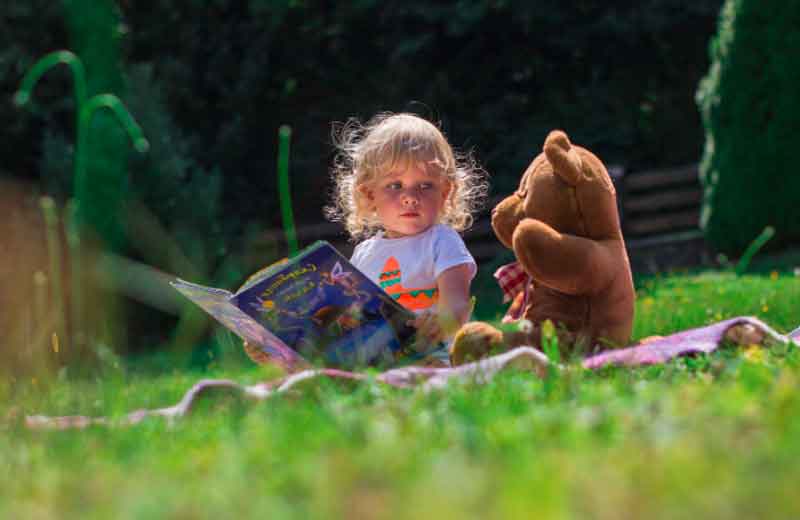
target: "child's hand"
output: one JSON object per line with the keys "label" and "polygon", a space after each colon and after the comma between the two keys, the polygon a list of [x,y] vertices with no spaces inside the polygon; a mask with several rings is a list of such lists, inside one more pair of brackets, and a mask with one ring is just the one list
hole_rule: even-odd
{"label": "child's hand", "polygon": [[411,347],[418,352],[423,352],[428,350],[432,347],[445,339],[443,331],[437,315],[431,312],[426,312],[416,316],[416,318],[407,322],[407,325],[411,326],[417,329],[416,340]]}

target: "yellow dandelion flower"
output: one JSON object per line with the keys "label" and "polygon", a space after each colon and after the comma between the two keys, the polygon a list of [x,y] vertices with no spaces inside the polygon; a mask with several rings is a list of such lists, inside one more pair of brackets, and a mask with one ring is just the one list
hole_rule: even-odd
{"label": "yellow dandelion flower", "polygon": [[778,279],[779,275],[777,271],[773,270],[770,274],[770,279],[774,281]]}
{"label": "yellow dandelion flower", "polygon": [[266,310],[271,310],[275,307],[274,301],[270,300],[263,300],[261,304],[262,308]]}
{"label": "yellow dandelion flower", "polygon": [[760,345],[756,344],[749,344],[744,350],[744,357],[749,361],[755,363],[763,363],[765,354],[764,355],[764,350]]}
{"label": "yellow dandelion flower", "polygon": [[547,319],[542,324],[541,333],[542,331],[542,337],[548,339],[555,337],[556,332],[554,324],[551,320]]}

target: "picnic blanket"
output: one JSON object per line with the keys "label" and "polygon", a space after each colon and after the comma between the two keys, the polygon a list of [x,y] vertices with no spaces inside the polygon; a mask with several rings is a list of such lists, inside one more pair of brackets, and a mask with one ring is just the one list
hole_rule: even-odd
{"label": "picnic blanket", "polygon": [[[356,384],[370,380],[400,388],[419,388],[425,392],[443,388],[452,380],[461,380],[484,384],[503,371],[510,370],[528,371],[542,378],[547,372],[551,364],[542,352],[531,347],[519,347],[505,353],[454,368],[408,367],[392,369],[373,376],[362,373],[327,368],[302,371],[277,380],[253,385],[243,385],[231,380],[202,380],[192,386],[178,403],[164,408],[136,410],[120,418],[77,416],[53,416],[29,415],[25,417],[25,426],[31,429],[60,429],[83,428],[93,425],[120,426],[134,425],[150,418],[160,418],[173,421],[190,414],[200,399],[235,395],[245,400],[261,401],[289,392],[297,392],[324,379]],[[631,367],[663,363],[680,356],[712,353],[721,345],[726,337],[743,343],[791,343],[800,347],[800,327],[783,336],[765,323],[753,317],[740,317],[650,340],[643,344],[604,352],[585,358],[581,364],[586,369],[593,370],[608,366],[627,366]],[[730,338],[732,330],[744,334],[744,338]]]}

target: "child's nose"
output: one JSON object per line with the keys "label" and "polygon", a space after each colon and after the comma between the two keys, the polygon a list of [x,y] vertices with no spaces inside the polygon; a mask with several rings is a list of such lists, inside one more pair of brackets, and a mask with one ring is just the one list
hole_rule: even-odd
{"label": "child's nose", "polygon": [[419,199],[418,194],[414,191],[405,191],[403,198],[403,203],[407,205],[416,205],[419,203]]}

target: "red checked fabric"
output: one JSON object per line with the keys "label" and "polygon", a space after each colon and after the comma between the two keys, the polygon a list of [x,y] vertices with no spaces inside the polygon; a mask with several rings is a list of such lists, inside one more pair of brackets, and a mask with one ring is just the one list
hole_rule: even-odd
{"label": "red checked fabric", "polygon": [[530,277],[519,262],[514,262],[502,266],[495,271],[494,275],[504,294],[503,303],[513,301],[516,295],[521,292],[524,292],[523,302],[515,312],[511,316],[511,309],[507,319],[514,320],[518,319],[524,310],[527,301],[530,284]]}
{"label": "red checked fabric", "polygon": [[519,292],[523,291],[527,292],[530,281],[530,277],[519,262],[514,262],[502,266],[495,271],[494,275],[504,294],[503,303],[508,302],[513,300]]}
{"label": "red checked fabric", "polygon": [[519,262],[515,262],[501,266],[495,271],[494,275],[504,294],[503,302],[505,303],[513,300],[516,295],[520,292],[526,290],[530,280],[529,276]]}

